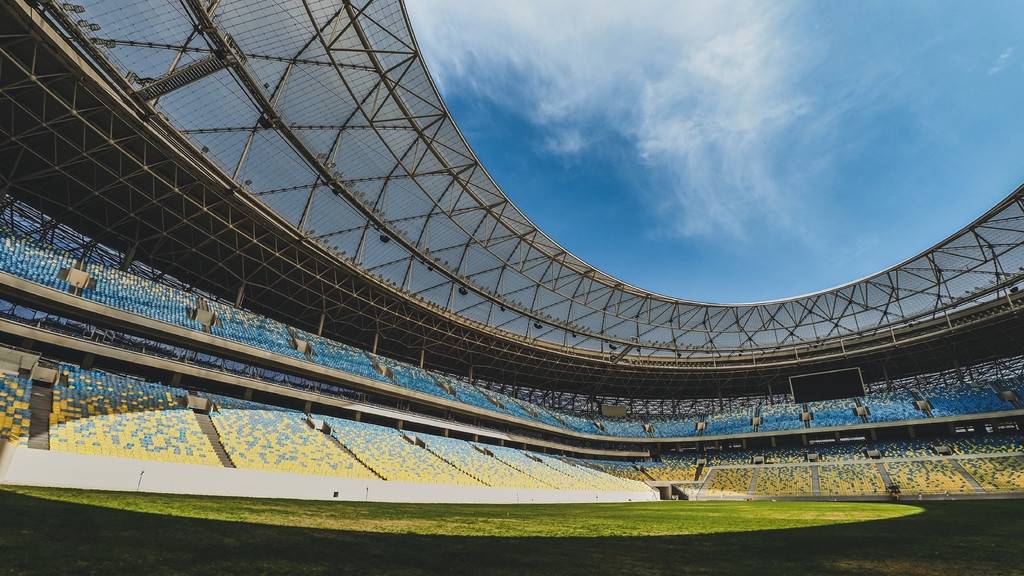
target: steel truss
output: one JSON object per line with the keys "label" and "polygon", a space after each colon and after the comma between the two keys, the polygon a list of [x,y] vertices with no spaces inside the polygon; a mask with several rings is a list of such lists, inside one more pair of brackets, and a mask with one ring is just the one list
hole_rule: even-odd
{"label": "steel truss", "polygon": [[[34,10],[15,0],[0,27],[0,182],[9,207],[18,206],[44,239],[62,227],[80,232],[82,253],[101,253],[160,278],[167,274],[199,291],[347,342],[499,387],[569,407],[607,397],[716,398],[765,392],[789,373],[859,361],[893,377],[998,355],[1020,342],[1020,323],[1008,288],[1019,278],[1024,225],[1019,191],[963,232],[919,258],[859,283],[811,297],[749,306],[702,305],[646,294],[586,267],[537,231],[495,187],[460,137],[426,73],[400,3],[273,2],[149,2],[127,10],[117,2],[86,3],[81,14],[74,5],[42,3]],[[477,263],[502,250],[508,258],[484,271]],[[972,310],[979,305],[991,316],[981,331]],[[184,70],[196,73],[180,83],[169,76]],[[65,46],[76,48],[78,61],[67,58]],[[215,58],[220,65],[186,68]],[[276,26],[294,27],[275,37]]]}

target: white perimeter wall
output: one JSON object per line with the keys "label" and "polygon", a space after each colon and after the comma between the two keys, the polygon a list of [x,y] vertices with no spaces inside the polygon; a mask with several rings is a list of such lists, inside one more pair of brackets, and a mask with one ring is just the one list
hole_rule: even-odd
{"label": "white perimeter wall", "polygon": [[640,492],[568,491],[544,489],[513,489],[419,484],[374,480],[362,480],[170,463],[37,450],[0,442],[0,483],[16,485],[203,495],[328,500],[434,503],[564,503],[647,501],[659,499],[656,491]]}

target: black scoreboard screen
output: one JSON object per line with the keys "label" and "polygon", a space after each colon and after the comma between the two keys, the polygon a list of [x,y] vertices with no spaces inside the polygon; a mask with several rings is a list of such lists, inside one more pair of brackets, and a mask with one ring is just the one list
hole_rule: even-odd
{"label": "black scoreboard screen", "polygon": [[840,399],[864,395],[864,387],[860,368],[845,369],[790,377],[789,381],[795,402],[800,403],[814,401]]}

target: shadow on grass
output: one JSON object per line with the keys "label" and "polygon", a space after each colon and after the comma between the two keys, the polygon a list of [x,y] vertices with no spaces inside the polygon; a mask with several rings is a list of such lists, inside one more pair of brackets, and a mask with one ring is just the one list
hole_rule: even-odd
{"label": "shadow on grass", "polygon": [[448,536],[324,530],[168,516],[71,503],[0,490],[0,574],[462,574],[756,574],[760,576],[775,574],[902,574],[1024,574],[1013,549],[1024,529],[1024,501],[974,501],[922,503],[923,513],[894,519],[807,528],[673,536],[577,538]]}

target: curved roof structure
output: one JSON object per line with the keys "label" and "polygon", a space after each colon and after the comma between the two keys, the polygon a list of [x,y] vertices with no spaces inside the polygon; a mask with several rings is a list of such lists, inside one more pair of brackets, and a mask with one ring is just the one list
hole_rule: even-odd
{"label": "curved roof structure", "polygon": [[682,353],[769,350],[837,339],[937,317],[963,304],[1004,294],[1024,270],[1024,213],[1019,190],[976,221],[924,253],[880,273],[825,291],[783,300],[746,304],[713,304],[668,297],[631,286],[585,263],[538,229],[489,176],[451,118],[426,67],[401,0],[137,0],[127,9],[127,0],[76,0],[84,6],[66,5],[104,55],[132,84],[136,97],[150,103],[242,188],[290,223],[296,232],[329,248],[340,258],[415,298],[501,332],[570,349],[671,358]]}

